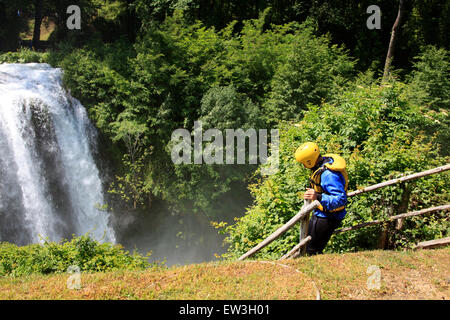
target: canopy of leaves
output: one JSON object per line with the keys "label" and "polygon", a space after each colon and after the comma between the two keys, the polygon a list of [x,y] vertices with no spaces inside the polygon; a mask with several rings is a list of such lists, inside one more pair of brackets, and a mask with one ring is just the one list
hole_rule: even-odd
{"label": "canopy of leaves", "polygon": [[[299,25],[294,23],[264,28],[267,11],[258,19],[245,21],[241,33],[233,35],[234,22],[220,32],[204,27],[202,23],[187,24],[181,11],[177,11],[158,26],[150,26],[131,48],[127,40],[123,38],[105,46],[94,39],[87,47],[63,54],[58,52],[50,58],[65,70],[64,77],[65,83],[87,108],[98,128],[128,156],[127,161],[118,154],[116,160],[123,163],[124,173],[132,169],[134,160],[149,166],[139,169],[141,177],[126,181],[137,181],[146,190],[151,190],[152,195],[180,205],[192,206],[212,215],[216,199],[230,189],[230,184],[236,181],[246,183],[256,165],[174,165],[171,160],[171,135],[176,128],[186,128],[192,132],[195,120],[202,121],[204,128],[229,129],[266,128],[277,119],[286,119],[298,114],[308,104],[331,98],[337,88],[342,88],[352,76],[353,63],[341,48],[330,45],[326,38],[314,38],[310,24]],[[142,154],[143,150],[150,150],[143,159]],[[146,203],[145,199],[139,199],[138,203]],[[286,104],[292,106],[285,111]],[[143,197],[150,196],[145,191]]]}

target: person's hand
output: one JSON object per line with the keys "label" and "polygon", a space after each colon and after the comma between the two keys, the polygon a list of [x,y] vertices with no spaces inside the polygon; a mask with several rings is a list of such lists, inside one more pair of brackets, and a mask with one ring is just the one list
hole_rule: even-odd
{"label": "person's hand", "polygon": [[318,193],[314,191],[315,190],[311,188],[307,188],[307,190],[304,194],[303,198],[307,200],[316,200],[318,195]]}

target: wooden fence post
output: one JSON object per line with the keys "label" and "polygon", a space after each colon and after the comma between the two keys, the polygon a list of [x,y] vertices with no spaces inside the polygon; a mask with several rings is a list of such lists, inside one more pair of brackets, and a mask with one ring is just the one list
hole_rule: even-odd
{"label": "wooden fence post", "polygon": [[[377,245],[378,249],[383,249],[383,250],[387,249],[388,241],[388,231],[390,227],[391,222],[387,220],[382,224],[380,235],[379,233],[378,243]],[[394,209],[393,208],[392,204],[386,208],[387,216],[389,217],[393,216]]]}
{"label": "wooden fence post", "polygon": [[[396,213],[398,214],[402,213],[407,212],[408,207],[412,189],[410,184],[408,183],[401,183],[402,188],[403,190],[400,203],[396,209]],[[400,230],[403,226],[403,223],[404,219],[397,219],[396,226],[396,230]]]}
{"label": "wooden fence post", "polygon": [[[299,243],[300,243],[306,238],[308,234],[308,230],[310,217],[310,213],[306,214],[300,223],[300,236]],[[306,245],[304,245],[304,246],[300,248],[300,256],[302,256],[306,255]],[[304,199],[304,207],[305,207],[311,203],[311,200]]]}

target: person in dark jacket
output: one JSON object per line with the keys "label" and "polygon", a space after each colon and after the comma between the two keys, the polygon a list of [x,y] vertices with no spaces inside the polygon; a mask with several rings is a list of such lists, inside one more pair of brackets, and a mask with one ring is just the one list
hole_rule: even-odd
{"label": "person in dark jacket", "polygon": [[315,209],[309,223],[308,234],[313,239],[307,244],[306,251],[309,255],[321,254],[332,235],[334,230],[339,227],[346,214],[347,194],[348,179],[345,160],[341,156],[333,154],[329,154],[321,156],[319,148],[317,144],[313,142],[306,142],[296,150],[295,159],[313,172],[310,178],[310,188],[307,189],[303,196],[305,200],[319,200],[320,206]]}

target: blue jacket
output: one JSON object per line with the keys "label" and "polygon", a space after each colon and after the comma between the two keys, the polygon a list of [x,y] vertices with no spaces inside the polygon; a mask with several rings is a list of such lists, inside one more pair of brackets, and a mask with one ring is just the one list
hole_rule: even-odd
{"label": "blue jacket", "polygon": [[[324,210],[330,211],[346,205],[347,203],[347,194],[345,190],[345,180],[343,176],[340,172],[334,171],[327,169],[321,175],[321,187],[325,192],[321,194],[321,199],[319,195],[319,200]],[[346,213],[347,213],[345,209],[335,212],[330,212],[326,213],[317,208],[314,210],[314,214],[319,217],[332,217],[341,220],[345,217]]]}

